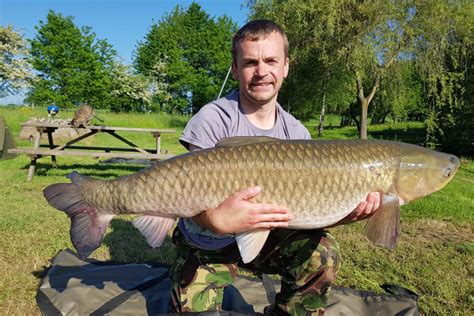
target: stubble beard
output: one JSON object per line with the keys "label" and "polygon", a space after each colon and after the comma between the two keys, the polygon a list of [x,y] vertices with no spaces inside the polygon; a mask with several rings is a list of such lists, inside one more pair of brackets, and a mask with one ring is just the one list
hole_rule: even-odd
{"label": "stubble beard", "polygon": [[274,88],[276,84],[272,83],[267,86],[271,87],[272,88],[267,90],[265,89],[261,89],[261,87],[249,85],[251,86],[247,87],[246,88],[246,93],[245,98],[247,102],[248,103],[252,104],[253,103],[257,104],[262,105],[269,103],[275,100],[278,94],[278,90]]}

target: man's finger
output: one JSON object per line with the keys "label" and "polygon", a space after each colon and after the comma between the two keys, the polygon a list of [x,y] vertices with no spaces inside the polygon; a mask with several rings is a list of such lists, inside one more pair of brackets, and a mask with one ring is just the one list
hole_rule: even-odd
{"label": "man's finger", "polygon": [[261,188],[260,186],[257,186],[253,187],[247,188],[236,193],[234,195],[243,200],[248,200],[257,195],[261,192]]}
{"label": "man's finger", "polygon": [[373,210],[373,206],[374,204],[372,200],[370,200],[366,205],[361,215],[363,215],[363,217],[367,216],[367,215],[371,214],[372,210]]}
{"label": "man's finger", "polygon": [[294,218],[293,217],[291,214],[287,213],[280,214],[276,214],[272,213],[274,214],[262,214],[258,216],[257,221],[258,222],[286,222]]}
{"label": "man's finger", "polygon": [[273,214],[277,213],[284,214],[290,214],[290,211],[285,207],[279,205],[271,204],[255,204],[254,209],[259,212],[257,213],[264,214]]}
{"label": "man's finger", "polygon": [[288,227],[288,222],[282,221],[284,222],[260,222],[253,225],[252,229],[258,229],[263,228],[267,229],[280,228],[284,228]]}
{"label": "man's finger", "polygon": [[357,218],[358,217],[363,213],[367,206],[367,201],[361,201],[357,207],[356,206],[355,212],[351,216]]}
{"label": "man's finger", "polygon": [[380,206],[381,202],[381,193],[377,192],[375,192],[374,197],[373,211],[377,210]]}

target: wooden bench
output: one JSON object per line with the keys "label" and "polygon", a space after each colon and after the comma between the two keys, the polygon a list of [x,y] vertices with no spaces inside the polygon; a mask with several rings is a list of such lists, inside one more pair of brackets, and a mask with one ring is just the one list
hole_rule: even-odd
{"label": "wooden bench", "polygon": [[[51,156],[53,166],[57,167],[56,156],[73,156],[102,158],[106,157],[121,158],[151,159],[155,160],[171,158],[171,155],[161,153],[161,134],[166,133],[175,133],[175,130],[171,129],[134,128],[101,126],[87,126],[77,130],[89,130],[85,134],[79,135],[62,145],[54,145],[53,133],[59,128],[67,128],[72,129],[70,125],[66,125],[51,123],[25,123],[21,126],[35,127],[37,131],[34,140],[33,148],[19,148],[9,149],[8,152],[14,154],[25,154],[30,156],[31,160],[27,179],[32,181],[36,168],[36,160],[44,156]],[[127,147],[112,147],[82,146],[72,145],[78,142],[100,132],[107,133],[129,146]],[[117,134],[117,132],[149,132],[155,139],[156,149],[144,149],[122,136]],[[48,144],[41,144],[41,136],[46,133],[48,140]],[[42,147],[47,147],[47,149],[41,148]]]}

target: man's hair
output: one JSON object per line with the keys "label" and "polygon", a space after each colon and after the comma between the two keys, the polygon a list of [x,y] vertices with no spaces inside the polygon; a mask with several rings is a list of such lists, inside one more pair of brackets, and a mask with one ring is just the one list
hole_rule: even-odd
{"label": "man's hair", "polygon": [[237,51],[237,47],[241,41],[245,40],[249,40],[254,41],[264,38],[273,33],[277,33],[281,35],[283,39],[285,57],[288,57],[289,46],[287,37],[285,33],[281,27],[274,22],[270,20],[260,19],[262,20],[254,20],[247,23],[241,28],[237,32],[233,37],[232,46],[232,51],[233,63],[236,63],[238,50]]}

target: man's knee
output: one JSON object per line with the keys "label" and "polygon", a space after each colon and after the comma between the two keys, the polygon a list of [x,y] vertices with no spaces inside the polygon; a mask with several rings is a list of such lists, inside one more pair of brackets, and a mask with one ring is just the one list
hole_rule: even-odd
{"label": "man's knee", "polygon": [[324,232],[321,237],[317,245],[308,259],[300,277],[298,283],[306,283],[313,278],[313,282],[318,279],[316,283],[328,285],[332,284],[334,282],[337,273],[341,264],[340,248],[336,240],[328,233]]}
{"label": "man's knee", "polygon": [[182,282],[178,284],[174,284],[174,290],[172,303],[173,307],[173,311],[180,312],[184,312],[191,311],[195,312],[210,311],[218,311],[222,310],[223,293],[224,288],[232,283],[236,274],[236,265],[230,264],[208,264],[199,266],[192,272],[191,282]]}
{"label": "man's knee", "polygon": [[340,249],[339,245],[333,236],[332,237],[329,233],[325,233],[321,239],[319,244],[315,252],[319,252],[318,256],[320,257],[320,263],[323,268],[328,270],[332,270],[336,274],[341,264],[342,258],[340,253]]}

